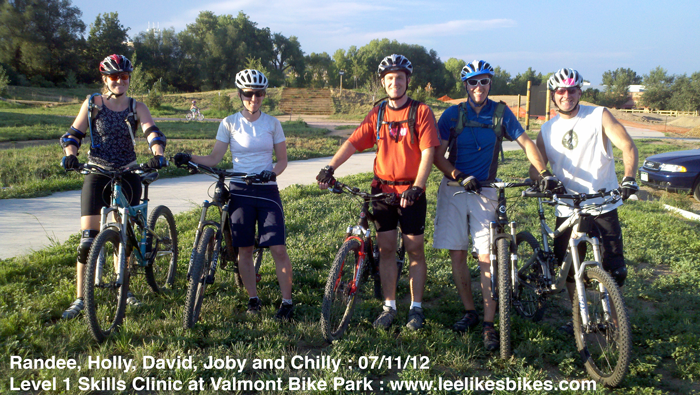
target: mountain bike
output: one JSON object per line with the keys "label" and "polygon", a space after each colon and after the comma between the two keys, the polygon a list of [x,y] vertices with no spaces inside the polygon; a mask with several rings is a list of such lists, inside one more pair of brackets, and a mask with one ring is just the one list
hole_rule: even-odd
{"label": "mountain bike", "polygon": [[[110,170],[91,164],[80,164],[81,174],[96,173],[110,178],[112,187],[111,205],[101,209],[100,230],[92,245],[88,256],[84,278],[85,311],[91,333],[97,342],[101,342],[120,327],[124,317],[131,273],[136,273],[137,268],[144,268],[145,278],[153,292],[158,293],[174,284],[178,254],[178,242],[175,220],[169,208],[163,205],[157,206],[147,217],[148,207],[148,189],[150,184],[158,179],[158,172],[141,164],[115,170]],[[132,172],[143,175],[141,181],[144,186],[141,205],[131,206],[123,191],[122,181],[124,176]]]}
{"label": "mountain bike", "polygon": [[[238,173],[194,163],[188,162],[187,167],[217,179],[214,184],[214,191],[211,203],[205,199],[195,235],[187,273],[188,286],[183,323],[185,329],[191,329],[200,318],[204,298],[207,287],[215,282],[215,276],[218,269],[226,270],[227,264],[231,261],[234,274],[235,282],[238,287],[243,287],[243,283],[239,273],[238,258],[238,248],[234,247],[231,230],[229,189],[225,179],[238,179],[247,183],[260,182],[258,174]],[[260,281],[259,270],[262,262],[264,247],[258,247],[259,238],[256,242],[253,255],[256,281]],[[207,212],[212,205],[219,210],[219,221],[207,220]]]}
{"label": "mountain bike", "polygon": [[[619,201],[621,197],[618,190],[606,192],[602,190],[593,194],[558,194],[524,191],[523,197],[537,197],[542,241],[542,247],[533,235],[525,231],[518,234],[516,238],[518,255],[524,263],[521,268],[513,268],[513,283],[519,285],[513,288],[513,301],[519,300],[523,307],[518,310],[525,318],[536,316],[536,307],[543,306],[545,297],[564,291],[567,275],[573,265],[576,291],[572,304],[574,332],[577,349],[588,374],[595,380],[611,387],[619,385],[627,371],[631,356],[631,329],[627,311],[620,291],[615,281],[602,267],[602,258],[599,239],[587,235],[594,228],[594,216],[605,206]],[[573,209],[573,214],[554,231],[546,224],[543,204],[568,206]],[[548,240],[558,236],[569,228],[572,229],[565,258],[560,267]],[[591,244],[594,261],[583,261],[577,247],[582,243]],[[588,199],[603,198],[602,202],[584,204]]]}
{"label": "mountain bike", "polygon": [[[369,206],[372,201],[383,201],[390,205],[398,203],[397,195],[393,193],[384,193],[370,194],[340,182],[336,180],[330,192],[339,194],[348,193],[357,197],[362,204],[358,217],[357,225],[348,227],[345,240],[338,252],[331,267],[326,284],[322,305],[321,325],[324,338],[329,342],[340,339],[347,328],[354,312],[354,306],[360,297],[361,287],[371,274],[374,282],[374,296],[382,300],[381,281],[379,274],[379,265],[380,255],[369,222],[374,222],[374,215],[369,211]],[[398,281],[405,262],[405,248],[401,231],[398,228],[396,262],[398,271],[397,280]]]}
{"label": "mountain bike", "polygon": [[[510,271],[512,267],[518,267],[518,257],[516,253],[516,222],[508,220],[505,192],[506,188],[527,187],[533,186],[530,180],[524,182],[506,182],[496,179],[496,181],[485,185],[498,190],[496,213],[496,221],[492,221],[489,225],[489,246],[492,299],[498,303],[500,343],[500,358],[509,358],[511,354],[510,334],[511,330],[511,304],[512,294],[511,289],[512,285]],[[461,186],[457,181],[451,181],[446,184],[452,186]],[[474,193],[465,191],[457,191],[455,195],[463,193]]]}
{"label": "mountain bike", "polygon": [[193,111],[188,112],[185,116],[186,120],[189,121],[195,120],[202,121],[204,120],[204,117],[198,109],[196,112],[191,112]]}

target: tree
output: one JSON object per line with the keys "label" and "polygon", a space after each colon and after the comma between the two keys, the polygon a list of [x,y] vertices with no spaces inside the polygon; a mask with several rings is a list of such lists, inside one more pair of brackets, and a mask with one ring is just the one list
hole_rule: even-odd
{"label": "tree", "polygon": [[313,88],[322,88],[333,85],[335,74],[337,74],[332,58],[325,52],[320,54],[312,53],[306,57],[305,81]]}
{"label": "tree", "polygon": [[70,70],[79,71],[81,63],[80,56],[85,45],[82,36],[85,30],[85,25],[80,18],[82,14],[78,8],[71,6],[70,0],[5,0],[0,3],[0,61],[10,65],[16,73],[22,74],[32,79],[40,74],[44,80],[54,83],[62,81]]}
{"label": "tree", "polygon": [[134,39],[134,56],[132,60],[135,66],[140,67],[140,76],[145,86],[150,86],[160,78],[162,78],[165,85],[171,85],[185,90],[189,87],[188,82],[191,81],[192,74],[188,74],[181,71],[184,56],[177,36],[173,28],[169,29],[152,29],[148,31],[139,33]]}
{"label": "tree", "polygon": [[519,74],[511,81],[510,88],[510,94],[517,95],[517,94],[526,95],[527,93],[527,82],[531,81],[532,85],[540,85],[543,81],[543,77],[541,73],[538,73],[530,67],[529,67],[525,73]]}
{"label": "tree", "polygon": [[129,38],[127,33],[130,28],[126,28],[120,23],[117,12],[109,12],[111,13],[98,14],[94,23],[90,25],[90,30],[87,41],[88,53],[88,57],[86,62],[88,66],[88,70],[93,71],[98,69],[99,63],[104,57],[113,54],[121,54],[131,58],[131,50],[127,44]]}
{"label": "tree", "polygon": [[650,108],[661,110],[665,110],[669,108],[669,101],[673,94],[672,86],[675,78],[672,76],[667,75],[667,71],[658,65],[655,69],[651,70],[649,74],[643,76],[643,84],[645,87],[643,96],[641,98],[641,104]]}
{"label": "tree", "polygon": [[500,68],[500,66],[496,66],[494,69],[494,75],[492,78],[490,94],[495,95],[506,95],[510,93],[511,75],[506,71]]}
{"label": "tree", "polygon": [[619,108],[626,102],[629,100],[629,86],[635,84],[640,84],[642,81],[642,77],[636,74],[633,70],[626,68],[619,68],[613,71],[607,71],[603,73],[603,83],[606,87],[605,102],[600,104],[607,106]]}
{"label": "tree", "polygon": [[461,71],[466,64],[465,61],[454,58],[450,58],[443,64],[448,74],[452,79],[452,88],[448,91],[448,95],[455,98],[460,97],[464,95],[464,89],[463,84],[461,80]]}
{"label": "tree", "polygon": [[9,83],[9,78],[5,70],[1,65],[0,67],[0,95],[3,95],[5,92]]}
{"label": "tree", "polygon": [[275,33],[272,38],[273,50],[272,67],[275,72],[271,78],[276,78],[275,85],[283,85],[283,81],[290,77],[296,77],[304,74],[305,64],[305,57],[300,44],[295,36],[288,38],[279,33]]}
{"label": "tree", "polygon": [[684,74],[676,77],[672,87],[673,94],[669,101],[669,107],[674,110],[681,111],[695,111],[700,109],[700,72],[695,72],[689,77]]}

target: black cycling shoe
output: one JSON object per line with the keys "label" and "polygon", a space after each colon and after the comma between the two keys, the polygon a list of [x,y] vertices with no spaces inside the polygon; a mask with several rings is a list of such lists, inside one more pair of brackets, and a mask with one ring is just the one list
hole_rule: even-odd
{"label": "black cycling shoe", "polygon": [[293,317],[293,311],[294,307],[293,304],[288,304],[282,303],[279,309],[275,315],[274,318],[282,321],[290,321]]}
{"label": "black cycling shoe", "polygon": [[468,329],[472,329],[476,327],[479,323],[479,318],[478,314],[474,311],[468,311],[459,321],[454,324],[453,329],[454,331],[462,333],[467,331]]}
{"label": "black cycling shoe", "polygon": [[250,298],[248,304],[247,314],[252,314],[256,315],[261,311],[262,305],[261,300],[257,297],[253,298]]}
{"label": "black cycling shoe", "polygon": [[487,351],[494,351],[499,349],[500,347],[499,335],[493,326],[484,326],[483,329],[484,346]]}

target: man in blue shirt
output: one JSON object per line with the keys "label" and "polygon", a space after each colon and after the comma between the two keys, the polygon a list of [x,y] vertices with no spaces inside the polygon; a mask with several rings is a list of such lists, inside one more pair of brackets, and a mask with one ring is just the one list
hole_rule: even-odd
{"label": "man in blue shirt", "polygon": [[[489,251],[489,223],[496,220],[497,190],[486,186],[496,178],[498,159],[502,138],[515,141],[522,147],[531,163],[550,184],[556,184],[555,180],[547,170],[535,143],[527,136],[517,119],[507,106],[503,110],[501,119],[502,129],[493,126],[498,104],[488,98],[493,70],[489,63],[479,60],[475,60],[462,68],[461,77],[468,94],[468,101],[462,104],[465,111],[461,111],[457,105],[449,107],[437,121],[442,145],[436,149],[434,164],[445,174],[439,189],[435,222],[434,248],[450,250],[454,281],[467,314],[453,326],[456,331],[463,332],[478,325],[479,319],[474,306],[469,269],[466,262],[470,234],[479,262],[484,308],[483,332],[485,349],[492,351],[500,348],[499,339],[493,325],[497,303],[491,298]],[[447,181],[457,180],[461,186],[448,186]],[[479,194],[467,193],[454,196],[460,189]],[[464,126],[460,134],[455,133],[458,123]],[[459,123],[458,118],[462,113],[466,113],[466,119]],[[449,147],[450,151],[449,159],[444,156]]]}

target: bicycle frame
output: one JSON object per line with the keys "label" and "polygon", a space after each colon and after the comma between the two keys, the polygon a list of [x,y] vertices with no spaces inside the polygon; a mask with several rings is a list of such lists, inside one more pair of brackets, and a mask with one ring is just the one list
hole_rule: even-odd
{"label": "bicycle frame", "polygon": [[[559,200],[555,195],[554,200],[543,201],[542,197],[538,196],[538,212],[540,219],[540,227],[543,243],[543,253],[552,254],[547,237],[555,238],[568,229],[572,229],[568,244],[567,251],[558,275],[554,279],[550,270],[550,262],[543,261],[541,266],[543,276],[549,289],[548,293],[555,293],[565,288],[566,279],[572,265],[574,269],[574,279],[580,307],[582,322],[585,326],[589,325],[586,303],[584,277],[586,266],[602,267],[602,255],[598,238],[589,236],[581,228],[581,223],[585,216],[589,216],[592,214],[583,212],[587,207],[582,207],[578,204],[573,205],[573,214],[564,221],[556,230],[552,230],[546,223],[543,204],[557,204]],[[593,249],[594,261],[588,261],[582,262],[578,252],[578,245],[583,242],[590,243]],[[610,300],[605,292],[603,308],[606,315],[611,315]],[[518,271],[524,273],[532,263],[532,261]],[[604,292],[602,284],[599,291]]]}

